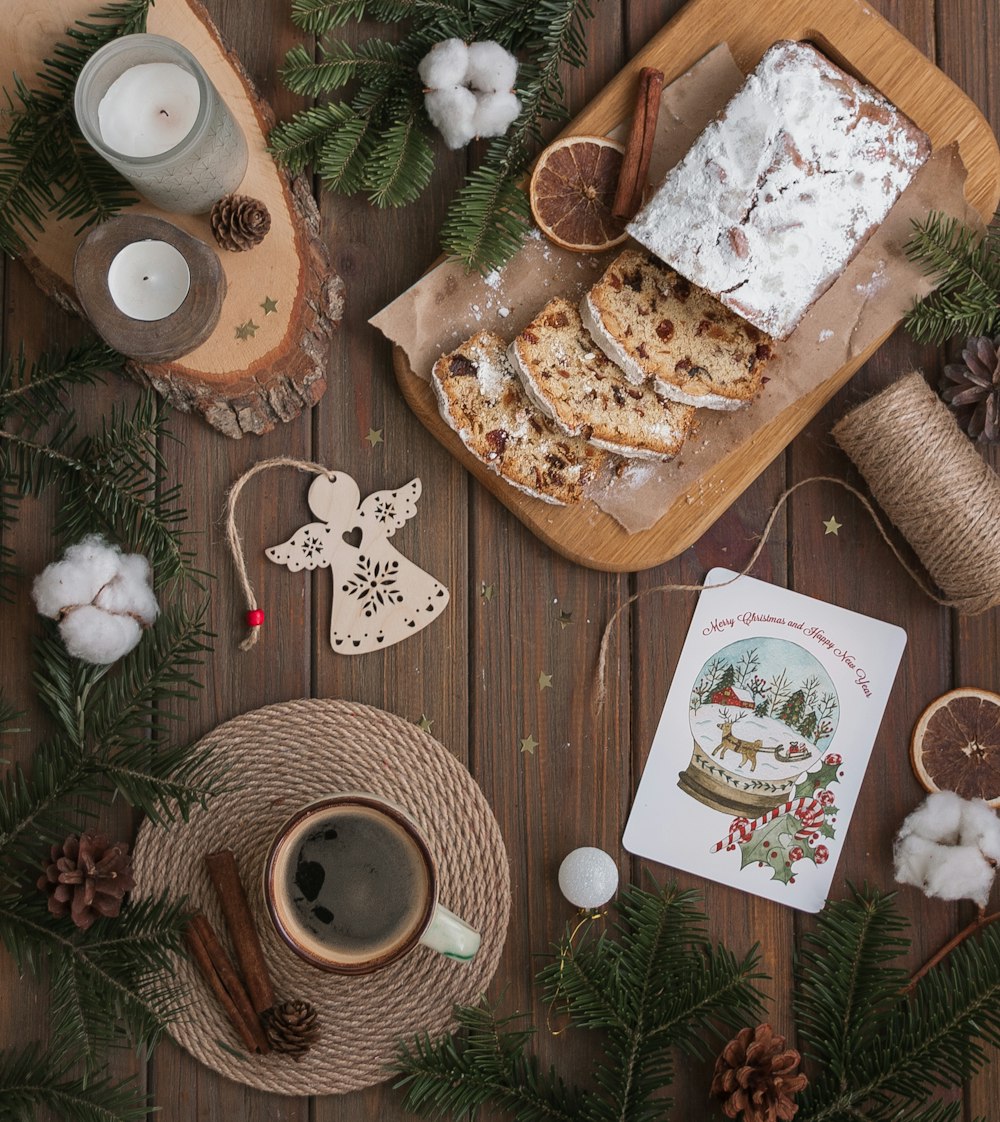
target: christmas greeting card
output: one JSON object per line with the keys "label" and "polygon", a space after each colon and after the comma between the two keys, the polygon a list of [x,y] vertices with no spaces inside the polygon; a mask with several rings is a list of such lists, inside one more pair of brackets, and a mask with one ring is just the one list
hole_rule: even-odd
{"label": "christmas greeting card", "polygon": [[705,584],[719,586],[702,592],[668,695],[622,842],[630,852],[808,911],[819,911],[824,905],[872,749],[906,641],[906,633],[898,627],[750,578],[719,568],[708,573]]}

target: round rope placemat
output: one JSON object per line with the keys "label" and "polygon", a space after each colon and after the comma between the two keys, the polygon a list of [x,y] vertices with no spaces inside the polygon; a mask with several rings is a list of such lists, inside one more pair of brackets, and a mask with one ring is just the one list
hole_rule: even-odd
{"label": "round rope placemat", "polygon": [[[136,897],[165,891],[205,914],[225,941],[223,916],[203,862],[206,854],[227,847],[236,854],[278,1000],[307,999],[318,1009],[321,1038],[298,1063],[283,1055],[247,1056],[216,999],[188,959],[178,959],[175,971],[189,992],[189,1005],[169,1029],[177,1041],[201,1062],[228,1078],[268,1091],[299,1095],[323,1095],[360,1089],[386,1080],[400,1041],[427,1032],[433,1037],[454,1029],[453,1005],[475,1003],[495,973],[505,937],[510,908],[509,870],[503,840],[489,804],[467,770],[435,739],[407,721],[372,707],[335,700],[302,700],[261,708],[223,724],[203,739],[198,748],[213,747],[216,761],[228,766],[233,788],[165,830],[147,821],[141,826],[135,848]],[[366,791],[392,799],[410,813],[426,837],[439,866],[439,900],[482,932],[482,947],[472,964],[455,963],[422,946],[383,971],[357,978],[329,975],[297,959],[278,938],[265,912],[261,885],[264,860],[275,833],[295,809],[319,797],[336,791]]]}

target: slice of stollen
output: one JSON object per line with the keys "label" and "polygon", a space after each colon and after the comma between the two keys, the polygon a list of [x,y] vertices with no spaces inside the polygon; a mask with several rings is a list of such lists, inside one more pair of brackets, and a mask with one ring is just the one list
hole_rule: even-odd
{"label": "slice of stollen", "polygon": [[561,296],[550,301],[508,348],[508,357],[533,402],[566,433],[586,439],[597,446],[629,458],[665,460],[676,456],[692,426],[696,410],[657,394],[650,383],[634,386],[611,360],[597,347],[581,320],[578,308]]}
{"label": "slice of stollen", "polygon": [[557,505],[577,504],[584,496],[585,488],[614,458],[580,438],[566,435],[534,407],[506,358],[507,342],[491,332],[479,332],[454,350],[441,356],[433,366],[432,381],[441,414],[470,452],[510,484],[528,494]]}
{"label": "slice of stollen", "polygon": [[721,410],[735,410],[749,403],[760,388],[763,368],[773,353],[769,337],[725,307],[715,298],[642,251],[631,247],[620,254],[580,303],[581,319],[602,350],[621,367],[628,379],[637,385],[652,377],[656,391],[673,400],[693,406]]}

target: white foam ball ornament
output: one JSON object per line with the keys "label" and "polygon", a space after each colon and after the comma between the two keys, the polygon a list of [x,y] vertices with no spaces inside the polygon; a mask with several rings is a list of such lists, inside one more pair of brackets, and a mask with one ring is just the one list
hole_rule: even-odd
{"label": "white foam ball ornament", "polygon": [[572,904],[581,908],[592,909],[607,903],[618,889],[619,873],[616,863],[608,853],[596,847],[581,847],[569,853],[560,865],[558,876],[559,887],[565,898]]}

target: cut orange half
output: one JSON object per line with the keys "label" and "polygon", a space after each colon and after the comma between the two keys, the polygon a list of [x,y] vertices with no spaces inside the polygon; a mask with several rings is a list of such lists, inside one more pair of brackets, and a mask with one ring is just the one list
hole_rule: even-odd
{"label": "cut orange half", "polygon": [[625,220],[612,216],[612,207],[622,165],[624,147],[617,142],[599,136],[573,136],[557,140],[541,153],[530,180],[529,199],[533,217],[543,234],[557,245],[579,252],[595,252],[611,248],[626,240]]}
{"label": "cut orange half", "polygon": [[917,721],[911,741],[911,763],[919,782],[930,792],[952,790],[964,798],[981,798],[993,807],[1000,807],[1000,694],[976,688],[959,688],[939,697],[928,706]]}

